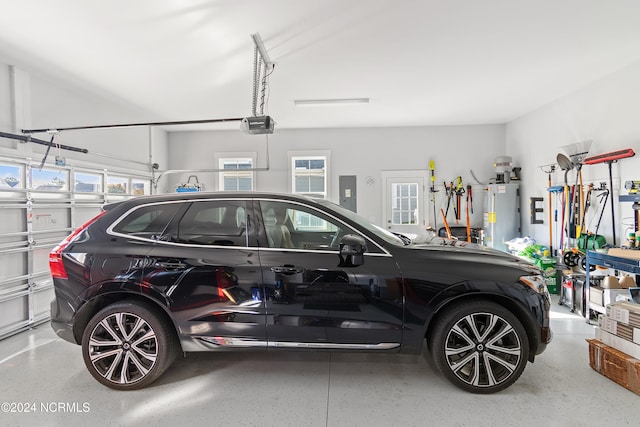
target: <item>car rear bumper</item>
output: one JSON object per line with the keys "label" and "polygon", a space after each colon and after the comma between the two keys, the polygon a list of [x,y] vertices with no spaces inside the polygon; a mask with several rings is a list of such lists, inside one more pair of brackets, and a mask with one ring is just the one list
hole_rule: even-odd
{"label": "car rear bumper", "polygon": [[71,308],[70,304],[63,302],[60,297],[57,295],[51,302],[50,308],[51,318],[51,326],[55,333],[61,338],[69,342],[76,344],[78,343],[75,338],[73,330],[73,318],[75,313]]}

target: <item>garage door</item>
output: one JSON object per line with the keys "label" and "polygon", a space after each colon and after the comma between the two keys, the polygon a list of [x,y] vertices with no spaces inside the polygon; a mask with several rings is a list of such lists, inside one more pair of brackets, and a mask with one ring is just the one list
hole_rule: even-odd
{"label": "garage door", "polygon": [[102,168],[51,167],[28,161],[0,157],[0,339],[49,320],[49,305],[54,296],[52,282],[48,269],[48,254],[55,245],[73,230],[97,214],[103,204],[129,198],[136,195],[150,194],[151,177],[142,175],[138,172],[111,172]]}

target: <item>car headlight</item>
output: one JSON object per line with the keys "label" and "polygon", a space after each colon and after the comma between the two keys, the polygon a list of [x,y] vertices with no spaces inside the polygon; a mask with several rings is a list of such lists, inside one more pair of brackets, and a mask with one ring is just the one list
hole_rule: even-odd
{"label": "car headlight", "polygon": [[528,286],[536,292],[541,293],[549,297],[549,293],[547,287],[545,277],[542,275],[533,275],[531,276],[521,276],[520,281]]}

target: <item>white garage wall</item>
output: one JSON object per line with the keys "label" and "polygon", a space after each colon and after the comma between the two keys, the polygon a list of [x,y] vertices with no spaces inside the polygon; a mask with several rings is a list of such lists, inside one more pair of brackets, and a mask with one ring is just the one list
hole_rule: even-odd
{"label": "white garage wall", "polygon": [[11,93],[10,72],[10,68],[8,65],[0,63],[0,130],[7,132],[12,132],[11,125],[12,118],[11,105]]}
{"label": "white garage wall", "polygon": [[[123,123],[132,123],[145,121],[144,114],[135,108],[104,96],[83,90],[57,84],[38,76],[31,76],[31,120],[34,128],[61,127]],[[62,132],[56,140],[58,143],[89,149],[89,155],[78,155],[67,152],[63,155],[110,166],[122,166],[137,170],[148,171],[151,134],[148,127],[135,127],[131,128],[89,130]],[[116,157],[120,159],[91,155],[97,153]],[[154,133],[156,137],[164,131],[155,128]],[[48,139],[46,134],[41,134],[40,139]]]}
{"label": "white garage wall", "polygon": [[[507,153],[515,158],[524,159],[523,207],[528,213],[530,197],[546,197],[547,177],[537,166],[555,163],[557,154],[564,151],[559,147],[587,140],[593,140],[589,156],[606,153],[620,149],[631,148],[637,153],[635,157],[624,159],[613,165],[615,198],[617,245],[621,244],[629,225],[633,225],[631,203],[617,204],[618,194],[628,194],[623,185],[626,180],[640,179],[640,63],[640,61],[523,117],[508,123],[506,127]],[[539,243],[548,244],[547,213],[547,202],[545,198],[544,225],[530,225],[527,217],[523,224],[523,233],[533,236]],[[583,166],[583,178],[585,182],[609,181],[607,164]],[[612,242],[612,227],[610,205],[607,206],[599,233],[607,237],[608,243]],[[564,173],[558,170],[553,177],[553,185],[564,185]],[[575,172],[569,172],[569,183],[575,183]]]}
{"label": "white garage wall", "polygon": [[[47,128],[139,122],[147,120],[143,112],[132,106],[118,101],[111,96],[68,84],[50,80],[42,76],[29,74],[19,69],[14,69],[20,80],[19,85],[14,85],[12,79],[12,67],[0,61],[0,130],[10,133],[20,133],[20,129],[14,128],[14,98],[18,109],[26,106],[28,111],[21,111],[23,118],[19,127]],[[167,137],[165,131],[159,128],[136,127],[128,128],[61,132],[54,141],[66,145],[88,149],[89,153],[85,154],[62,150],[59,154],[65,157],[68,163],[102,165],[106,168],[150,172],[150,161],[167,165]],[[46,150],[45,146],[30,143],[26,144],[4,138],[0,140],[0,148],[7,154],[13,154],[23,157],[40,158]],[[32,135],[37,139],[50,140],[50,135],[42,133]],[[58,154],[51,151],[51,156]]]}
{"label": "white garage wall", "polygon": [[[288,151],[329,150],[331,154],[329,193],[329,199],[338,203],[338,175],[357,175],[358,213],[380,224],[382,216],[382,171],[405,170],[429,170],[429,159],[435,159],[439,205],[443,204],[443,181],[453,181],[459,174],[465,183],[475,184],[469,172],[471,166],[478,178],[486,180],[494,175],[493,162],[496,156],[504,155],[505,125],[484,125],[480,126],[456,126],[434,127],[280,130],[269,136],[270,146],[270,171],[256,174],[257,191],[289,192]],[[258,168],[266,165],[265,136],[247,135],[239,131],[188,132],[170,132],[169,137],[170,169],[197,169],[216,168],[215,156],[225,153],[258,152]],[[474,226],[482,226],[481,199],[482,191],[475,191],[474,198],[475,214],[472,220]],[[198,177],[208,191],[216,189],[217,173],[199,173]],[[188,174],[169,176],[167,185],[171,188],[186,178]],[[374,185],[366,185],[366,177],[374,177]]]}

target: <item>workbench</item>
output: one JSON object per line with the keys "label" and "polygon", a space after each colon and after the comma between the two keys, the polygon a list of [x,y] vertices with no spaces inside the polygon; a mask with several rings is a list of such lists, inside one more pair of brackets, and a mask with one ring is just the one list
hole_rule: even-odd
{"label": "workbench", "polygon": [[[640,259],[636,259],[614,256],[594,251],[587,251],[586,260],[585,298],[587,310],[585,310],[585,316],[588,323],[590,320],[592,311],[603,314],[605,313],[605,306],[600,306],[591,302],[590,293],[590,270],[590,266],[600,266],[624,272],[630,273],[635,275],[640,274]],[[636,282],[637,284],[637,275]]]}

